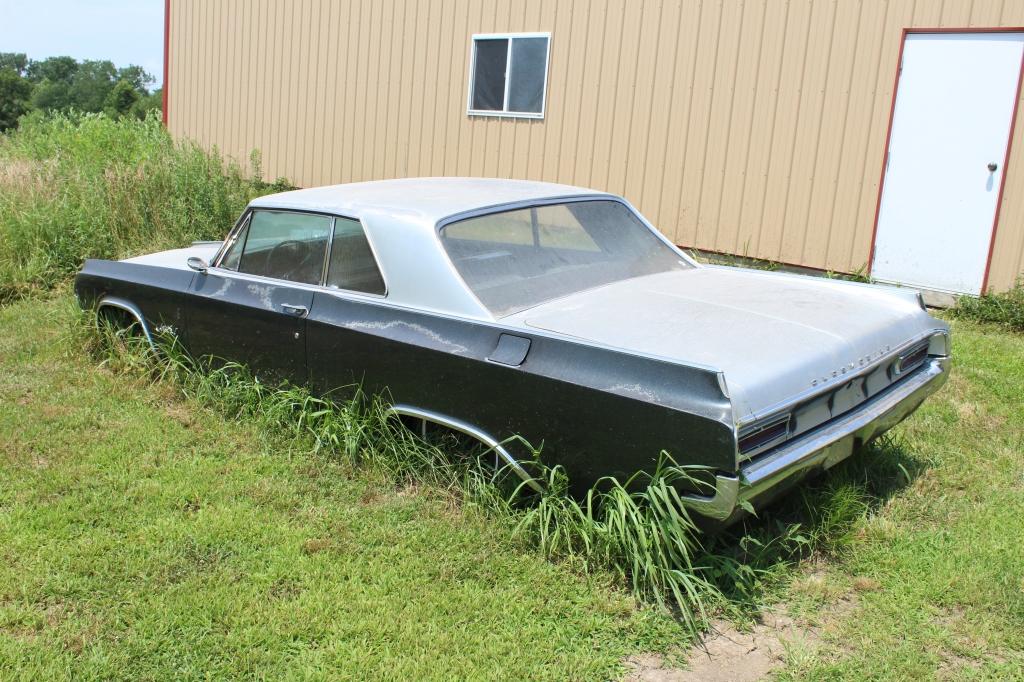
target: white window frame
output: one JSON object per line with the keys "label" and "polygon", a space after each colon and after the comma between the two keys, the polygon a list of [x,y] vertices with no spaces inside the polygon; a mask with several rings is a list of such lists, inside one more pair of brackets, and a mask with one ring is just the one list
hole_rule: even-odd
{"label": "white window frame", "polygon": [[[546,112],[546,100],[550,61],[551,32],[525,32],[523,33],[505,33],[473,34],[471,38],[470,51],[470,61],[468,90],[467,97],[467,115],[506,118],[544,119]],[[513,40],[519,38],[547,38],[546,46],[544,79],[540,112],[518,112],[508,111],[512,49]],[[507,48],[504,97],[502,111],[478,110],[472,108],[474,90],[476,46],[478,40],[502,40],[508,40]]]}

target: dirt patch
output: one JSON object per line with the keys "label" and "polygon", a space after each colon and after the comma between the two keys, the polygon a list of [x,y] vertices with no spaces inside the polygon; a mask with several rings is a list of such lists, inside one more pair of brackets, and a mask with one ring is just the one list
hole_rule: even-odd
{"label": "dirt patch", "polygon": [[730,623],[722,621],[713,622],[711,630],[701,646],[694,647],[687,658],[685,669],[668,666],[660,656],[649,654],[632,657],[625,662],[630,669],[625,679],[631,682],[749,682],[765,679],[784,663],[787,648],[791,646],[816,646],[820,641],[820,633],[817,628],[798,623],[789,617],[776,612],[767,612],[749,630],[740,631]]}

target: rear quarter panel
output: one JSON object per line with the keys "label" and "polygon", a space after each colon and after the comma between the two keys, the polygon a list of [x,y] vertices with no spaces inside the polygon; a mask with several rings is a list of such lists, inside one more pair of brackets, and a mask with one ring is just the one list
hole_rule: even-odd
{"label": "rear quarter panel", "polygon": [[[537,446],[543,444],[542,460],[564,465],[575,482],[583,486],[604,475],[627,476],[653,464],[662,450],[670,452],[680,464],[702,465],[718,470],[735,471],[735,456],[731,406],[713,371],[668,363],[543,335],[526,334],[483,323],[439,316],[317,293],[308,321],[307,340],[310,374],[316,390],[326,392],[359,383],[367,393],[387,392],[393,401],[433,411],[471,423],[499,440],[518,434]],[[489,361],[502,331],[531,339],[530,351],[522,365],[514,367]]]}

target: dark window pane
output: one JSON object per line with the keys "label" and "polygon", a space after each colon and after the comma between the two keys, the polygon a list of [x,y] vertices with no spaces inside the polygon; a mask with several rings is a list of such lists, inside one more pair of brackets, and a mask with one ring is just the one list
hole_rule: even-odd
{"label": "dark window pane", "polygon": [[331,223],[331,217],[310,214],[270,211],[255,211],[251,218],[248,233],[238,267],[239,272],[310,284],[319,284],[321,278],[326,251],[326,245]]}
{"label": "dark window pane", "polygon": [[519,112],[542,113],[548,38],[514,38],[512,42],[508,111]]}
{"label": "dark window pane", "polygon": [[358,221],[342,218],[337,218],[333,236],[327,282],[328,287],[384,295],[385,285],[370,247],[361,225]]}
{"label": "dark window pane", "polygon": [[475,40],[475,65],[473,83],[472,108],[476,110],[489,111],[502,111],[504,104],[505,76],[508,46],[508,40]]}

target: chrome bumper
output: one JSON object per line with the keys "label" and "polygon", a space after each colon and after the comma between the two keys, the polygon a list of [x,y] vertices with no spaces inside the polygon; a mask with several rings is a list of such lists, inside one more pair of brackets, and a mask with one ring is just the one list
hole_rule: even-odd
{"label": "chrome bumper", "polygon": [[890,389],[854,410],[793,441],[787,443],[765,456],[743,465],[738,476],[717,475],[714,496],[689,495],[684,498],[689,508],[704,516],[723,522],[742,512],[739,505],[744,501],[754,505],[816,469],[827,469],[850,456],[858,445],[865,443],[896,425],[915,411],[926,398],[938,390],[948,378],[949,357],[932,358],[911,375]]}

